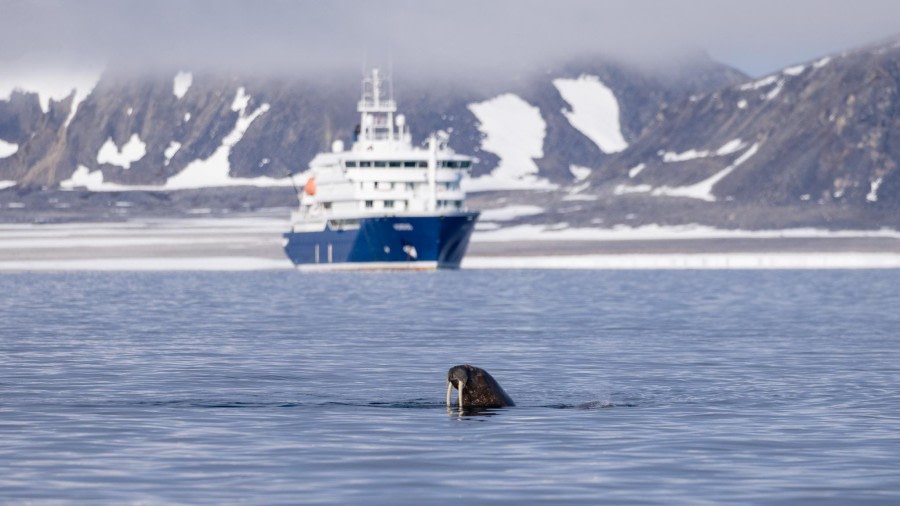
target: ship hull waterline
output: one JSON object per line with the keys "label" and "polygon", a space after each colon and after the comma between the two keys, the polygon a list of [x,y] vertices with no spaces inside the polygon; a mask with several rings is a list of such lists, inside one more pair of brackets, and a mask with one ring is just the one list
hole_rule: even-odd
{"label": "ship hull waterline", "polygon": [[286,254],[299,270],[417,270],[458,269],[466,252],[479,212],[460,212],[451,214],[420,216],[384,216],[360,218],[358,227],[351,229],[334,229],[329,223],[322,231],[308,232],[290,232],[283,234]]}

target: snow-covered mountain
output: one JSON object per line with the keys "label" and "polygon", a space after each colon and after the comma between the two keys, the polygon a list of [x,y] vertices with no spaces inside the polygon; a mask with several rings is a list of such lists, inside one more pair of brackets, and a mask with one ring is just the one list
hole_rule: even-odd
{"label": "snow-covered mountain", "polygon": [[[896,144],[900,47],[891,42],[794,66],[756,80],[698,54],[655,70],[603,59],[584,59],[503,79],[472,81],[395,75],[395,95],[419,143],[431,132],[445,131],[453,148],[480,158],[467,185],[474,208],[526,210],[488,227],[529,223],[557,227],[690,223],[751,228],[805,225],[857,227],[896,226],[900,194]],[[350,140],[357,119],[358,79],[352,75],[269,78],[213,75],[174,70],[167,75],[125,76],[109,70],[102,73],[0,81],[0,190],[0,212],[7,220],[28,220],[38,211],[55,208],[56,216],[118,207],[117,214],[165,209],[173,212],[199,206],[229,209],[293,204],[290,174],[301,173],[315,153],[328,149],[334,139]]]}

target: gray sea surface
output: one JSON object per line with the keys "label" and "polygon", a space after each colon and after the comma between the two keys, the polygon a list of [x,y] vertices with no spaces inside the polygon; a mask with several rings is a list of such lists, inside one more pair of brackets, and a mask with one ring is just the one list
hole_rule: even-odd
{"label": "gray sea surface", "polygon": [[[290,272],[0,274],[0,496],[1,503],[386,504],[899,504],[900,496],[900,271],[515,271],[465,270],[456,272],[307,274]],[[444,406],[447,368],[465,362],[488,369],[516,401],[517,407],[464,413]]]}

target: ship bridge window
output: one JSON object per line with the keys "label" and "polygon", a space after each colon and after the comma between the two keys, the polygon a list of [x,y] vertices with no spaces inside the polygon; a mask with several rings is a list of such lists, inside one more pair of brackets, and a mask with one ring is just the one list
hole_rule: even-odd
{"label": "ship bridge window", "polygon": [[403,164],[404,167],[408,167],[413,168],[411,167],[416,167],[416,162],[414,161],[407,161],[403,162]]}
{"label": "ship bridge window", "polygon": [[460,168],[470,168],[471,164],[471,162],[469,161],[463,161],[461,162],[460,163]]}
{"label": "ship bridge window", "polygon": [[385,167],[387,166],[387,162],[383,161],[375,161],[374,164],[375,167]]}
{"label": "ship bridge window", "polygon": [[374,206],[374,202],[371,200],[366,200],[365,203],[365,208],[373,208]]}
{"label": "ship bridge window", "polygon": [[417,163],[417,167],[422,168],[426,168],[427,166],[427,162],[425,161],[418,161]]}
{"label": "ship bridge window", "polygon": [[360,161],[359,164],[360,167],[371,167],[371,163],[373,162],[367,161]]}
{"label": "ship bridge window", "polygon": [[397,161],[390,161],[389,164],[390,167],[401,167],[402,163],[403,162]]}
{"label": "ship bridge window", "polygon": [[345,163],[345,167],[348,168],[353,168],[357,167],[357,161],[346,161]]}
{"label": "ship bridge window", "polygon": [[387,208],[394,208],[394,201],[392,200],[385,200],[384,203],[384,207]]}

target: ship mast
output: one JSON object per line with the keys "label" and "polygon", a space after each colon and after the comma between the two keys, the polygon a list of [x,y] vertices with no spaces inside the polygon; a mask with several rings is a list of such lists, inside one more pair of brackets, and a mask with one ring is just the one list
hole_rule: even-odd
{"label": "ship mast", "polygon": [[[384,79],[378,68],[373,68],[370,75],[363,79],[362,97],[358,104],[358,111],[360,115],[360,133],[357,141],[361,149],[371,149],[374,142],[383,141],[392,144],[402,139],[402,133],[397,128],[394,115],[397,109],[393,96],[390,79]],[[385,85],[389,88],[386,94]]]}

